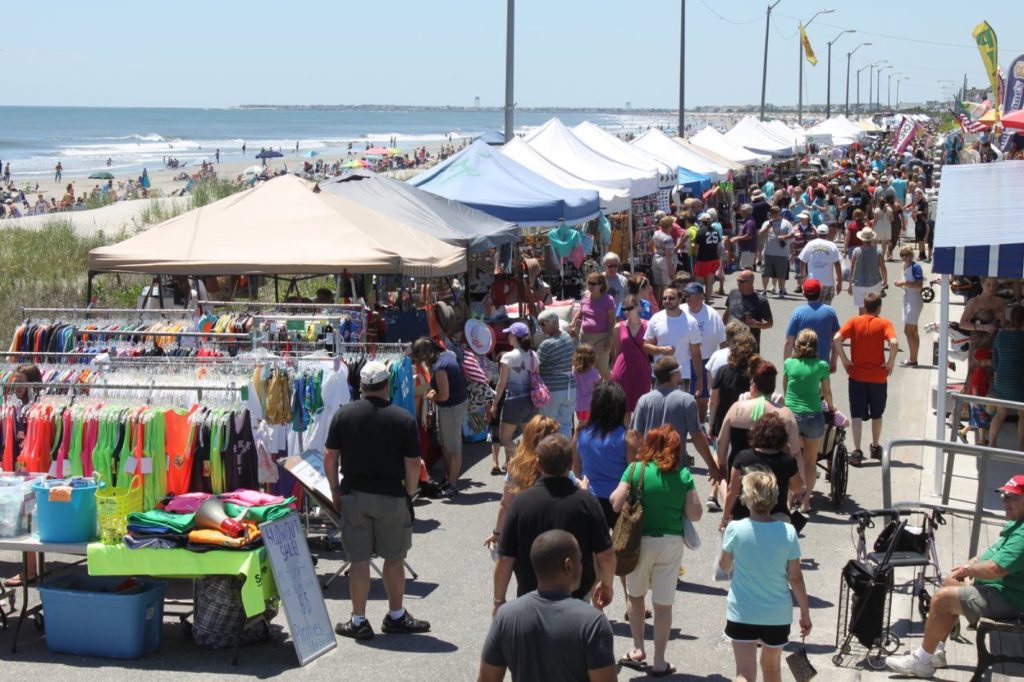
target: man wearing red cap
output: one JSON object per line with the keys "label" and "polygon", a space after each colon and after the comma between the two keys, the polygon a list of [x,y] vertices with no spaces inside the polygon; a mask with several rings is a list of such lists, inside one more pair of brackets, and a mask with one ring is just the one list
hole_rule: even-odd
{"label": "man wearing red cap", "polygon": [[1024,475],[1016,475],[998,489],[1008,521],[995,544],[978,557],[969,559],[967,563],[952,570],[945,581],[944,586],[934,595],[926,622],[922,645],[914,652],[902,656],[888,657],[886,663],[891,670],[902,674],[925,678],[932,677],[935,670],[946,666],[944,644],[959,616],[964,615],[973,624],[983,617],[994,619],[1011,619],[1024,615]]}
{"label": "man wearing red cap", "polygon": [[835,372],[837,365],[837,353],[832,341],[833,337],[840,329],[838,315],[833,307],[821,301],[822,285],[818,279],[812,277],[804,280],[803,291],[807,303],[796,308],[791,316],[787,329],[784,350],[784,358],[791,358],[797,335],[804,329],[810,329],[816,332],[818,340],[817,354],[820,359],[829,363],[831,373]]}

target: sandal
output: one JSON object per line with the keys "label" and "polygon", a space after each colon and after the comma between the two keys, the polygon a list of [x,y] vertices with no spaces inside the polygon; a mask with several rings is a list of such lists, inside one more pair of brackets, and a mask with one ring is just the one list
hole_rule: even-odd
{"label": "sandal", "polygon": [[504,473],[502,469],[499,467],[496,466],[492,467],[491,472],[490,472],[492,476],[499,476],[503,474]]}
{"label": "sandal", "polygon": [[855,449],[850,453],[849,458],[849,464],[859,468],[864,462],[864,456],[863,451],[859,449]]}
{"label": "sandal", "polygon": [[646,654],[642,653],[640,657],[635,657],[631,654],[637,649],[632,649],[620,658],[618,662],[621,666],[639,671],[643,671],[647,668],[646,659]]}
{"label": "sandal", "polygon": [[666,677],[673,674],[677,672],[676,668],[670,664],[667,664],[665,669],[660,670],[656,670],[652,668],[647,672],[650,677]]}
{"label": "sandal", "polygon": [[[649,609],[645,609],[645,613],[644,615],[646,621],[652,618],[652,611]],[[624,614],[623,621],[628,622],[629,620],[629,611],[627,610]]]}

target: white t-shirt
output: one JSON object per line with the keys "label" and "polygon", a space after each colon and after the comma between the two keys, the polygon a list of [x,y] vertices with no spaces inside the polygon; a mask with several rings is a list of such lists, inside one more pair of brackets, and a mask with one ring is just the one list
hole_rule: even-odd
{"label": "white t-shirt", "polygon": [[834,264],[840,262],[841,258],[838,248],[833,242],[825,238],[818,237],[805,245],[797,258],[807,264],[809,277],[818,279],[824,286],[836,286]]}
{"label": "white t-shirt", "polygon": [[684,309],[680,308],[680,315],[670,318],[664,310],[655,313],[649,321],[644,339],[660,346],[674,346],[675,350],[674,356],[679,363],[685,377],[691,362],[690,344],[700,345],[702,341],[700,328],[696,320]]}
{"label": "white t-shirt", "polygon": [[655,248],[655,256],[660,257],[670,257],[674,250],[675,245],[672,236],[658,229],[651,238]]}
{"label": "white t-shirt", "polygon": [[530,380],[530,371],[539,371],[539,360],[533,351],[525,352],[517,347],[501,356],[500,363],[507,366],[509,370],[507,387],[510,397],[519,397],[530,394],[531,385]]}
{"label": "white t-shirt", "polygon": [[730,349],[727,347],[714,351],[706,362],[705,367],[707,371],[709,379],[713,380],[716,372],[721,368],[727,365],[730,355]]}
{"label": "white t-shirt", "polygon": [[721,344],[725,341],[725,332],[724,323],[719,313],[708,305],[702,305],[701,310],[695,313],[688,307],[686,311],[697,321],[701,336],[701,352],[702,358],[707,358],[719,349]]}

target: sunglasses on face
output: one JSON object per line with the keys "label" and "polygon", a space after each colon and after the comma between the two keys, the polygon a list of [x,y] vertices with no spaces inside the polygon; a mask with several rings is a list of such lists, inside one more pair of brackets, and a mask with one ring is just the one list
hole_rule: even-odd
{"label": "sunglasses on face", "polygon": [[748,284],[753,283],[753,279],[738,279],[737,282],[739,284]]}
{"label": "sunglasses on face", "polygon": [[636,306],[623,306],[622,309],[624,312],[628,312],[634,310]]}
{"label": "sunglasses on face", "polygon": [[661,299],[664,301],[668,301],[677,300],[678,296],[665,296]]}

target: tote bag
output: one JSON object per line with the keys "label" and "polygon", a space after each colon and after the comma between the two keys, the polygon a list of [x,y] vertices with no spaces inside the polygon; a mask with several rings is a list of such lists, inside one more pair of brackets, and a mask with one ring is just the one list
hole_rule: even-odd
{"label": "tote bag", "polygon": [[643,518],[642,491],[646,464],[641,462],[639,483],[635,488],[632,483],[633,475],[637,463],[632,463],[629,469],[630,492],[613,530],[612,539],[612,546],[616,559],[615,575],[624,576],[634,571],[639,560],[642,536]]}

